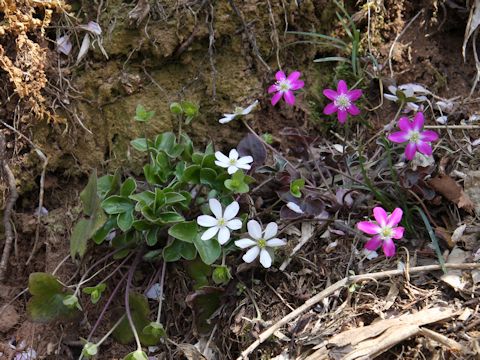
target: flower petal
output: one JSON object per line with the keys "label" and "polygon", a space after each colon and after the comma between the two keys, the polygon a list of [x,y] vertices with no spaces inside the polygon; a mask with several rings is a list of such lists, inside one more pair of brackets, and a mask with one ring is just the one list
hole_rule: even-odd
{"label": "flower petal", "polygon": [[223,163],[229,163],[229,158],[221,152],[220,151],[216,151],[218,152],[215,152],[215,158],[219,161]]}
{"label": "flower petal", "polygon": [[409,140],[409,134],[408,132],[400,131],[399,132],[395,132],[389,135],[388,136],[387,138],[391,141],[395,143],[401,143],[405,142]]}
{"label": "flower petal", "polygon": [[365,243],[364,248],[371,251],[376,250],[381,245],[382,241],[380,237],[379,236],[375,236]]}
{"label": "flower petal", "polygon": [[405,156],[408,160],[412,160],[414,157],[417,150],[417,145],[414,143],[408,143],[405,150]]}
{"label": "flower petal", "polygon": [[425,155],[429,156],[432,155],[433,150],[432,149],[431,145],[429,143],[421,141],[420,141],[416,143],[418,151],[419,151]]}
{"label": "flower petal", "polygon": [[335,90],[331,89],[324,89],[323,92],[324,96],[325,96],[329,99],[333,101],[338,97],[338,93]]}
{"label": "flower petal", "polygon": [[393,229],[393,233],[392,237],[395,239],[401,239],[403,237],[404,233],[404,228],[402,227],[397,227]]}
{"label": "flower petal", "polygon": [[237,162],[237,166],[240,165],[248,164],[252,162],[253,162],[253,157],[251,156],[246,156],[239,158]]}
{"label": "flower petal", "polygon": [[219,227],[215,226],[210,228],[203,233],[201,237],[201,240],[208,240],[212,238],[216,235],[219,230]]}
{"label": "flower petal", "polygon": [[420,133],[420,140],[427,142],[431,142],[436,141],[438,140],[439,136],[435,131],[429,130],[427,130]]}
{"label": "flower petal", "polygon": [[359,99],[362,95],[362,90],[358,89],[356,89],[348,91],[347,96],[350,100],[351,101],[355,101]]}
{"label": "flower petal", "polygon": [[281,81],[286,79],[286,76],[284,72],[282,71],[278,71],[275,75],[275,77],[277,81]]}
{"label": "flower petal", "polygon": [[250,263],[254,261],[257,257],[260,252],[260,248],[258,246],[254,246],[245,253],[242,258],[246,263]]}
{"label": "flower petal", "polygon": [[219,120],[219,123],[224,124],[225,124],[233,120],[236,116],[235,114],[224,114],[224,117]]}
{"label": "flower petal", "polygon": [[229,160],[237,160],[239,156],[239,155],[236,149],[231,149],[229,153]]}
{"label": "flower petal", "polygon": [[380,226],[380,227],[384,227],[386,225],[388,218],[387,212],[381,207],[375,207],[373,210],[373,214],[375,219]]}
{"label": "flower petal", "polygon": [[300,78],[301,74],[301,72],[297,71],[293,71],[287,78],[290,82],[294,82],[298,80]]}
{"label": "flower petal", "polygon": [[336,112],[338,109],[333,102],[326,105],[323,111],[324,114],[329,115],[330,115]]}
{"label": "flower petal", "polygon": [[271,104],[274,106],[276,105],[281,98],[283,94],[281,92],[277,92],[272,98],[271,100]]}
{"label": "flower petal", "polygon": [[242,225],[242,221],[239,219],[233,219],[229,221],[226,224],[227,227],[232,230],[237,230],[241,229]]}
{"label": "flower petal", "polygon": [[218,242],[222,245],[226,243],[230,240],[230,230],[226,227],[221,227],[218,234]]}
{"label": "flower petal", "polygon": [[247,164],[237,164],[237,167],[240,169],[250,170],[251,168],[251,166]]}
{"label": "flower petal", "polygon": [[230,165],[227,170],[228,174],[231,175],[238,171],[238,167],[234,165]]}
{"label": "flower petal", "polygon": [[260,262],[264,268],[268,268],[270,267],[272,263],[272,259],[270,256],[270,255],[267,250],[263,249],[260,252]]}
{"label": "flower petal", "polygon": [[406,117],[401,117],[398,122],[398,126],[402,131],[407,132],[408,132],[412,130],[412,124],[408,118]]}
{"label": "flower petal", "polygon": [[239,210],[239,206],[238,202],[234,201],[226,207],[224,212],[223,217],[227,221],[232,219],[238,214]]}
{"label": "flower petal", "polygon": [[231,165],[228,163],[223,162],[216,160],[215,159],[215,164],[220,167],[225,168],[229,167]]}
{"label": "flower petal", "polygon": [[267,225],[264,232],[263,238],[267,240],[272,238],[277,234],[278,230],[278,226],[275,222],[271,222],[267,224]]}
{"label": "flower petal", "polygon": [[278,86],[275,84],[271,85],[268,88],[268,93],[270,93],[277,92],[278,90]]}
{"label": "flower petal", "polygon": [[392,239],[387,239],[383,241],[383,245],[382,246],[384,253],[386,256],[387,257],[391,257],[395,255],[396,250],[395,245]]}
{"label": "flower petal", "polygon": [[422,112],[418,112],[415,116],[413,122],[413,129],[416,131],[421,131],[423,127],[424,123],[424,116]]}
{"label": "flower petal", "polygon": [[217,199],[213,198],[209,200],[209,206],[212,212],[215,216],[218,219],[222,218],[222,207],[220,203]]}
{"label": "flower petal", "polygon": [[251,220],[247,223],[247,227],[249,235],[254,239],[257,240],[261,238],[262,238],[262,229],[259,223],[255,220]]}
{"label": "flower petal", "polygon": [[257,243],[256,241],[246,238],[242,239],[240,239],[235,241],[235,245],[240,248],[243,249],[256,245]]}
{"label": "flower petal", "polygon": [[298,80],[299,81],[292,82],[290,88],[292,90],[298,90],[304,87],[304,81]]}
{"label": "flower petal", "polygon": [[247,115],[258,106],[259,101],[257,100],[255,100],[252,104],[242,110],[241,114],[243,115]]}
{"label": "flower petal", "polygon": [[348,88],[346,82],[344,80],[340,80],[338,83],[337,88],[337,92],[340,94],[344,94],[348,93]]}
{"label": "flower petal", "polygon": [[217,225],[218,224],[218,220],[215,218],[209,215],[202,215],[198,217],[197,220],[198,225],[202,226],[203,227],[212,227]]}
{"label": "flower petal", "polygon": [[381,230],[380,226],[377,226],[379,225],[375,223],[370,221],[362,221],[356,224],[358,229],[368,234],[373,235],[379,234]]}
{"label": "flower petal", "polygon": [[284,92],[284,97],[285,101],[288,105],[293,106],[295,103],[295,97],[292,91],[289,90],[289,91]]}
{"label": "flower petal", "polygon": [[388,94],[384,94],[384,97],[389,100],[392,101],[396,102],[398,101],[398,97],[394,95]]}
{"label": "flower petal", "polygon": [[403,214],[403,212],[401,208],[395,208],[393,212],[388,216],[386,223],[388,227],[395,227],[401,221]]}
{"label": "flower petal", "polygon": [[347,109],[348,113],[354,116],[359,115],[361,111],[358,108],[355,104],[351,104]]}
{"label": "flower petal", "polygon": [[273,238],[274,239],[267,240],[266,243],[268,247],[277,247],[284,246],[288,243],[287,242],[285,239]]}
{"label": "flower petal", "polygon": [[346,122],[348,115],[347,111],[339,109],[337,113],[338,119],[340,123],[344,124]]}

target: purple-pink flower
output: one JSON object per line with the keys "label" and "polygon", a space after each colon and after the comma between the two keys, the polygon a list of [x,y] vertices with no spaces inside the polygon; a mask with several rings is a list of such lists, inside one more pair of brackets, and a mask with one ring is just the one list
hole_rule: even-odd
{"label": "purple-pink flower", "polygon": [[334,102],[328,104],[324,109],[324,114],[329,115],[337,112],[337,116],[340,123],[345,123],[349,114],[354,116],[360,114],[360,110],[358,108],[353,102],[359,99],[362,95],[362,91],[359,89],[352,90],[348,90],[347,84],[344,80],[340,80],[337,85],[337,91],[330,89],[324,89],[323,94],[328,98]]}
{"label": "purple-pink flower", "polygon": [[299,79],[302,74],[298,71],[294,71],[287,77],[283,71],[278,71],[275,75],[276,83],[272,85],[268,88],[268,93],[275,93],[270,101],[274,107],[283,96],[285,101],[288,105],[293,106],[295,102],[295,97],[293,91],[298,90],[304,87],[304,82]]}
{"label": "purple-pink flower", "polygon": [[412,123],[407,117],[399,118],[398,125],[401,131],[395,132],[388,136],[389,140],[395,143],[399,143],[408,142],[405,151],[405,157],[409,160],[413,159],[417,150],[425,155],[430,156],[432,152],[431,142],[438,140],[439,137],[437,133],[431,130],[422,131],[424,124],[424,116],[422,112],[418,112],[415,116]]}
{"label": "purple-pink flower", "polygon": [[404,212],[399,208],[397,208],[389,215],[382,207],[375,207],[373,210],[373,214],[376,221],[362,221],[357,224],[358,229],[370,235],[375,235],[363,246],[368,250],[375,250],[381,246],[386,256],[389,257],[394,256],[396,251],[395,245],[393,239],[402,239],[404,232],[404,228],[400,226],[396,226],[400,223]]}

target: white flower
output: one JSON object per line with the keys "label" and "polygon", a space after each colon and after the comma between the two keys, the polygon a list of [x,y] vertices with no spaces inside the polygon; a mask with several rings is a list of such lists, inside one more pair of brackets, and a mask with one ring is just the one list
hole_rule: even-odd
{"label": "white flower", "polygon": [[240,107],[236,107],[234,111],[235,112],[231,114],[227,113],[223,115],[224,117],[218,121],[222,124],[225,124],[231,121],[240,116],[244,116],[249,114],[253,110],[257,107],[258,103],[258,99],[252,103],[252,104],[245,108]]}
{"label": "white flower", "polygon": [[66,35],[59,37],[56,41],[57,51],[64,54],[68,56],[69,55],[71,51],[73,46],[70,40],[68,35]]}
{"label": "white flower", "polygon": [[269,268],[272,264],[273,252],[273,248],[286,245],[286,240],[284,239],[275,238],[278,231],[278,227],[276,223],[272,222],[267,225],[264,232],[259,223],[254,220],[250,220],[247,225],[249,235],[253,239],[246,238],[235,241],[235,245],[241,249],[250,248],[244,255],[242,258],[245,262],[249,263],[253,262],[260,254],[260,262],[265,268]]}
{"label": "white flower", "polygon": [[397,93],[399,91],[403,93],[406,98],[415,98],[415,100],[411,102],[407,102],[405,105],[407,111],[418,111],[419,107],[415,102],[422,102],[427,100],[426,96],[432,93],[426,89],[422,86],[418,84],[408,83],[410,84],[404,84],[397,87],[392,85],[387,88],[391,94],[384,93],[384,97],[391,101],[398,102],[399,100]]}
{"label": "white flower", "polygon": [[230,237],[230,230],[237,230],[242,227],[242,223],[240,219],[234,218],[239,211],[239,204],[235,201],[226,207],[224,212],[219,201],[215,199],[210,199],[209,202],[210,209],[215,217],[208,215],[202,215],[197,218],[197,222],[200,226],[210,228],[205,231],[201,237],[202,240],[208,240],[214,237],[218,232],[218,242],[222,245],[229,241]]}
{"label": "white flower", "polygon": [[220,167],[227,168],[228,173],[231,175],[235,173],[239,169],[243,169],[248,170],[252,167],[248,164],[254,161],[252,156],[246,156],[239,158],[239,155],[236,149],[231,149],[229,155],[229,157],[218,151],[215,154],[216,159],[215,164]]}
{"label": "white flower", "polygon": [[286,205],[288,208],[294,212],[299,214],[303,214],[304,212],[300,207],[300,206],[293,202],[288,202]]}
{"label": "white flower", "polygon": [[93,21],[89,21],[87,25],[83,25],[77,26],[82,29],[90,32],[98,36],[99,36],[102,34],[102,30],[99,24]]}

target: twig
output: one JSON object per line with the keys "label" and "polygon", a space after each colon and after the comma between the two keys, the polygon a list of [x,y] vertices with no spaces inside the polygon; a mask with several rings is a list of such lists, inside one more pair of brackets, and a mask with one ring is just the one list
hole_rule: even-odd
{"label": "twig", "polygon": [[[248,348],[243,351],[237,360],[247,359],[249,354],[250,354],[262,343],[268,339],[278,330],[324,299],[342,288],[361,281],[376,280],[394,276],[402,275],[405,270],[390,270],[380,272],[358,275],[344,278],[325,289],[308,300],[301,306],[296,309],[285,316],[273,325],[259,335],[258,339],[251,344]],[[452,269],[469,270],[480,269],[480,263],[450,264],[446,263],[445,267]],[[426,266],[422,266],[410,268],[409,274],[441,270],[441,265],[428,265]]]}
{"label": "twig", "polygon": [[6,179],[10,193],[7,201],[6,202],[3,219],[3,223],[5,234],[5,243],[0,264],[0,282],[4,280],[5,276],[5,272],[7,268],[11,249],[14,237],[11,221],[11,215],[18,196],[15,178],[6,160],[6,142],[4,134],[0,132],[0,165]]}

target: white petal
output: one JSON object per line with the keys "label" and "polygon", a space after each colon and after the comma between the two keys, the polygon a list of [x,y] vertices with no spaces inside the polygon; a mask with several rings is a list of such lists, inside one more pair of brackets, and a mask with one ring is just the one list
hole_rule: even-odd
{"label": "white petal", "polygon": [[216,151],[218,152],[215,152],[215,158],[219,161],[223,163],[229,163],[229,158],[221,152],[220,151]]}
{"label": "white petal", "polygon": [[231,149],[229,154],[229,158],[230,160],[234,159],[232,160],[237,160],[239,155],[236,149]]}
{"label": "white petal", "polygon": [[214,237],[217,233],[219,229],[219,227],[215,226],[210,228],[203,233],[201,237],[201,240],[208,240]]}
{"label": "white petal", "polygon": [[242,115],[246,115],[250,113],[254,108],[256,108],[259,102],[257,99],[256,101],[244,109],[241,113]]}
{"label": "white petal", "polygon": [[388,86],[388,90],[391,92],[389,93],[396,94],[397,90],[397,87],[393,85],[389,85],[391,86]]}
{"label": "white petal", "polygon": [[77,56],[76,63],[77,64],[85,57],[89,49],[90,45],[90,37],[88,33],[86,33],[83,39],[81,47]]}
{"label": "white petal", "polygon": [[222,162],[218,160],[215,160],[215,164],[220,167],[226,168],[230,166],[230,164],[228,163]]}
{"label": "white petal", "polygon": [[207,227],[212,227],[217,225],[218,224],[218,220],[213,217],[209,215],[202,215],[197,218],[197,222],[200,226]]}
{"label": "white petal", "polygon": [[242,221],[238,219],[235,219],[228,221],[226,225],[229,229],[233,230],[237,230],[241,229],[242,225]]}
{"label": "white petal", "polygon": [[254,261],[257,257],[260,252],[260,248],[258,246],[254,246],[245,253],[242,258],[245,262],[250,263]]}
{"label": "white petal", "polygon": [[274,222],[270,222],[266,227],[263,238],[266,239],[270,239],[274,237],[277,234],[278,230],[278,225]]}
{"label": "white petal", "polygon": [[386,94],[384,94],[384,97],[387,99],[395,102],[398,101],[398,97],[394,95]]}
{"label": "white petal", "polygon": [[60,37],[56,40],[57,50],[59,52],[63,53],[63,54],[68,56],[69,55],[71,51],[73,46],[70,40],[68,35],[63,35],[65,36]]}
{"label": "white petal", "polygon": [[286,205],[288,208],[296,213],[301,214],[305,213],[304,212],[298,205],[292,202],[288,202]]}
{"label": "white petal", "polygon": [[272,263],[272,259],[270,255],[267,250],[263,249],[262,249],[260,253],[260,262],[265,268],[269,268],[270,267]]}
{"label": "white petal", "polygon": [[273,238],[274,239],[267,240],[266,243],[268,247],[277,247],[284,246],[288,243],[287,242],[285,239]]}
{"label": "white petal", "polygon": [[239,206],[238,202],[234,201],[226,207],[224,212],[223,217],[227,221],[232,219],[238,214],[239,210]]}
{"label": "white petal", "polygon": [[235,118],[235,114],[224,114],[224,117],[218,121],[220,122],[218,123],[225,124],[231,121]]}
{"label": "white petal", "polygon": [[237,167],[240,169],[250,170],[251,168],[251,166],[247,164],[245,164],[241,165],[243,164],[238,165],[237,163]]}
{"label": "white petal", "polygon": [[228,174],[232,175],[233,174],[237,171],[238,171],[238,167],[233,165],[230,165],[227,170]]}
{"label": "white petal", "polygon": [[255,220],[251,220],[247,223],[247,227],[249,235],[254,239],[257,240],[261,238],[262,238],[262,229],[259,223]]}
{"label": "white petal", "polygon": [[226,227],[222,227],[219,232],[218,235],[218,240],[220,244],[221,245],[222,245],[229,241],[230,237],[230,232],[228,228]]}
{"label": "white petal", "polygon": [[222,207],[220,203],[217,199],[213,198],[209,200],[209,206],[212,212],[215,216],[217,219],[221,219],[223,214]]}
{"label": "white petal", "polygon": [[243,238],[245,239],[242,239],[235,241],[235,245],[240,248],[243,249],[253,246],[254,246],[258,243],[255,241],[247,238]]}
{"label": "white petal", "polygon": [[102,31],[100,25],[97,23],[93,21],[91,21],[86,25],[80,25],[79,28],[89,31],[94,34],[97,35],[101,35]]}
{"label": "white petal", "polygon": [[241,165],[248,164],[252,162],[253,162],[253,157],[251,156],[246,156],[239,158],[237,161],[237,165]]}

